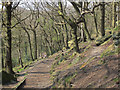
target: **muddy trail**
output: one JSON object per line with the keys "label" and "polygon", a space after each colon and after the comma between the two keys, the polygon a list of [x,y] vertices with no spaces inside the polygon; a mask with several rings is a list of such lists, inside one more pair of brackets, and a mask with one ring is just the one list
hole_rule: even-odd
{"label": "muddy trail", "polygon": [[52,80],[50,78],[50,72],[49,74],[53,60],[49,59],[45,60],[40,62],[38,62],[33,66],[35,67],[32,67],[28,70],[27,71],[28,76],[27,74],[26,79],[24,83],[22,84],[18,90],[22,90],[27,88],[27,89],[31,88],[30,89],[35,88],[39,89],[37,88],[50,88],[52,85]]}
{"label": "muddy trail", "polygon": [[[56,80],[57,79],[62,81],[60,82],[64,82],[65,82],[65,78],[64,77],[68,76],[68,78],[70,73],[72,75],[73,72],[73,75],[76,70],[77,70],[78,73],[74,79],[70,81],[71,87],[76,88],[82,87],[86,88],[91,87],[97,87],[95,88],[102,87],[109,87],[114,88],[112,87],[117,87],[115,83],[114,85],[114,81],[117,77],[117,73],[118,74],[116,70],[118,70],[118,65],[117,67],[118,59],[116,56],[112,56],[105,59],[106,63],[102,64],[99,64],[100,58],[101,53],[105,50],[106,50],[109,45],[111,45],[111,42],[110,42],[106,44],[108,45],[100,46],[94,46],[94,45],[88,50],[86,54],[84,53],[83,53],[87,58],[81,62],[79,62],[72,66],[68,69],[63,69],[66,68],[71,60],[67,60],[66,62],[68,63],[64,64],[64,63],[57,66],[54,70],[56,70],[53,72],[59,71],[59,75],[57,77],[55,80],[52,79],[50,74],[51,68],[55,60],[56,56],[60,55],[63,53],[67,53],[61,51],[53,55],[49,58],[44,59],[43,61],[39,61],[35,63],[26,71],[28,75],[27,74],[26,79],[24,83],[18,89],[18,90],[29,89],[35,89],[48,88],[55,87],[59,86],[58,82],[56,82]],[[91,61],[89,62],[89,60],[93,58],[94,56],[95,58]],[[64,88],[65,87],[67,86],[66,82]],[[63,84],[61,83],[60,87]],[[87,64],[88,61],[89,63]],[[62,80],[60,79],[64,79]],[[99,80],[99,84],[98,82]],[[107,85],[108,84],[110,85]]]}

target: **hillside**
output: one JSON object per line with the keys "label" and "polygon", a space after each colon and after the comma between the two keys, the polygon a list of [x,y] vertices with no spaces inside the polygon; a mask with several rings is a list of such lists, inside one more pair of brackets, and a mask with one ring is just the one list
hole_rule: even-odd
{"label": "hillside", "polygon": [[13,89],[17,90],[30,89],[34,90],[35,89],[50,88],[48,89],[55,88],[68,88],[72,89],[77,88],[115,88],[119,89],[120,81],[119,77],[120,53],[120,2],[100,2],[96,1],[94,2],[90,1],[90,2],[75,1],[71,2],[70,0],[62,0],[54,2],[50,0],[43,2],[35,2],[37,1],[29,2],[22,2],[21,0],[18,2],[9,2],[11,1],[1,3],[2,7],[0,11],[1,12],[1,22],[0,45],[1,64],[0,77],[1,75],[0,82],[4,89]]}
{"label": "hillside", "polygon": [[100,46],[96,46],[94,41],[92,42],[88,42],[80,44],[81,50],[82,53],[78,54],[68,50],[66,52],[66,50],[62,52],[63,54],[63,55],[61,54],[56,56],[55,60],[51,69],[51,74],[53,78],[54,82],[54,87],[61,88],[66,88],[64,87],[70,88],[68,87],[77,88],[117,88],[118,86],[118,61],[120,58],[117,53],[115,53],[113,44],[113,40],[111,38],[105,42],[101,45]]}
{"label": "hillside", "polygon": [[[47,58],[43,59],[42,61],[38,61],[29,66],[31,68],[29,68],[21,72],[26,72],[27,74],[25,81],[20,87],[20,89],[27,88],[118,88],[119,82],[118,73],[119,67],[118,67],[120,56],[119,57],[117,52],[116,54],[115,51],[114,46],[112,38],[110,38],[99,46],[96,46],[96,41],[89,42],[85,42],[79,43],[79,47],[81,48],[81,52],[80,54],[75,52],[71,49],[63,50],[56,53]],[[22,73],[17,73],[20,74]]]}

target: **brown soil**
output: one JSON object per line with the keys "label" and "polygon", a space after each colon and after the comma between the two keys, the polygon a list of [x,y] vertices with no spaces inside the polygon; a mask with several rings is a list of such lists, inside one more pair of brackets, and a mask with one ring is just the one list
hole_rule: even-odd
{"label": "brown soil", "polygon": [[[106,44],[102,46],[97,47],[93,45],[92,46],[92,47],[85,52],[80,55],[82,55],[87,58],[84,59],[86,60],[82,60],[82,59],[77,63],[69,67],[68,67],[72,60],[70,59],[64,60],[66,61],[55,67],[54,72],[59,72],[57,76],[56,76],[54,80],[51,79],[51,76],[50,71],[54,61],[55,61],[56,56],[60,55],[62,52],[60,51],[57,53],[47,58],[43,61],[39,61],[37,62],[31,67],[28,70],[24,71],[28,73],[25,83],[20,89],[31,88],[49,88],[53,86],[53,85],[56,87],[64,87],[81,88],[117,88],[118,86],[117,82],[115,81],[118,76],[118,61],[120,58],[120,56],[116,55],[113,55],[102,58],[102,60],[100,57],[101,53],[110,45],[112,44],[112,40]],[[77,71],[77,75],[68,82],[65,82],[66,77],[71,76],[73,76]],[[90,61],[89,60],[94,57],[96,57],[92,60]],[[105,63],[100,63],[101,59],[102,61]],[[85,63],[89,61],[89,62],[90,63]],[[76,57],[75,55],[74,59]]]}
{"label": "brown soil", "polygon": [[52,82],[50,78],[50,72],[49,74],[50,68],[52,63],[51,63],[53,60],[48,59],[50,60],[45,60],[39,63],[38,63],[32,68],[28,71],[26,72],[28,73],[27,78],[23,87],[21,88],[46,88],[51,86],[52,84]]}
{"label": "brown soil", "polygon": [[31,89],[32,88],[36,89],[41,88],[50,88],[53,84],[53,82],[50,75],[51,66],[54,60],[54,57],[59,54],[61,53],[61,51],[59,52],[58,53],[51,56],[52,57],[47,58],[42,61],[39,61],[34,64],[33,65],[32,67],[25,71],[25,73],[26,71],[28,75],[26,77],[25,83],[23,83],[23,84],[20,88],[20,90],[23,89],[27,89],[25,88],[29,89],[30,88]]}
{"label": "brown soil", "polygon": [[[112,55],[104,57],[105,58],[100,58],[101,53],[105,50],[106,50],[108,46],[109,46],[113,43],[111,39],[108,43],[102,46],[97,46],[99,47],[92,45],[92,47],[91,48],[87,50],[88,51],[81,54],[86,57],[83,61],[83,59],[79,60],[79,62],[73,65],[68,68],[67,67],[72,60],[66,60],[66,62],[64,63],[62,63],[55,68],[55,72],[58,71],[59,71],[59,75],[54,79],[55,85],[55,87],[64,87],[81,88],[118,88],[118,84],[116,83],[119,81],[116,81],[118,77],[118,69],[119,71],[118,65],[119,61],[117,60],[120,60],[120,56],[116,55]],[[77,71],[77,75],[73,78],[67,82],[64,80],[68,77],[73,76]],[[92,59],[94,60],[88,61],[93,58],[94,56],[96,58]],[[100,63],[100,61],[102,61],[105,63]],[[90,63],[85,63],[88,62]]]}

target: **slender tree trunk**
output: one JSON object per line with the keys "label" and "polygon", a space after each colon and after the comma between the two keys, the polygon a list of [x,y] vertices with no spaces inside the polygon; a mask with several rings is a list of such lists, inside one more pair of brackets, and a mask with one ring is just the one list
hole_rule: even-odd
{"label": "slender tree trunk", "polygon": [[81,40],[84,42],[86,42],[86,38],[85,31],[83,29],[83,24],[81,22]]}
{"label": "slender tree trunk", "polygon": [[[2,68],[4,68],[4,46],[3,37],[0,37],[1,41],[1,51],[2,57],[1,55],[2,63]],[[1,28],[0,35],[2,33],[3,29],[3,6],[2,4],[2,9],[1,14],[2,12],[1,17],[2,23],[1,24]]]}
{"label": "slender tree trunk", "polygon": [[62,39],[64,47],[66,47],[66,41],[65,38],[66,40],[65,35],[64,31],[65,31],[64,25],[61,25],[62,31]]}
{"label": "slender tree trunk", "polygon": [[59,43],[60,34],[58,33],[60,33],[57,28],[53,27],[52,27],[55,31],[57,35],[57,43],[60,49],[60,43],[59,45],[60,41]]}
{"label": "slender tree trunk", "polygon": [[40,47],[38,47],[38,57],[40,57]]}
{"label": "slender tree trunk", "polygon": [[98,33],[99,35],[97,24],[97,18],[96,17],[97,13],[96,15],[94,11],[94,19],[96,30],[97,33],[96,37],[98,37]]}
{"label": "slender tree trunk", "polygon": [[115,28],[116,22],[116,3],[114,1],[112,4],[112,16],[113,14],[112,21],[112,27]]}
{"label": "slender tree trunk", "polygon": [[2,38],[1,39],[1,51],[2,57],[1,55],[2,61],[2,68],[4,68],[4,46]]}
{"label": "slender tree trunk", "polygon": [[106,3],[102,2],[101,9],[101,16],[102,14],[101,19],[101,35],[104,36],[105,36],[105,4]]}
{"label": "slender tree trunk", "polygon": [[73,26],[75,27],[72,27],[71,34],[72,32],[72,40],[74,40],[74,43],[73,44],[75,48],[75,51],[79,53],[80,51],[79,52],[79,47],[77,37],[77,26]]}
{"label": "slender tree trunk", "polygon": [[27,53],[27,42],[25,40],[24,44],[25,42],[25,58],[27,59],[28,54]]}
{"label": "slender tree trunk", "polygon": [[70,38],[69,37],[70,41],[72,39],[72,35],[71,31],[73,30],[70,30],[69,36]]}
{"label": "slender tree trunk", "polygon": [[68,31],[66,23],[64,26],[65,26],[65,33],[66,31],[65,35],[66,41],[65,40],[66,44],[66,49],[69,49],[68,42],[69,37],[68,36]]}
{"label": "slender tree trunk", "polygon": [[19,46],[18,44],[19,50],[18,48],[19,56],[19,63],[23,69],[23,66],[24,68],[22,59],[21,54],[21,48],[20,50],[21,44],[21,38],[20,34],[21,36],[21,32],[20,30],[19,41]]}
{"label": "slender tree trunk", "polygon": [[87,35],[89,40],[93,40],[91,38],[91,36],[87,28],[87,25],[85,19],[84,20],[84,25],[86,32]]}
{"label": "slender tree trunk", "polygon": [[34,39],[34,59],[37,59],[37,40],[36,31],[35,30],[31,30],[33,31]]}
{"label": "slender tree trunk", "polygon": [[30,48],[30,53],[32,61],[34,61],[32,53],[32,48],[30,36],[29,32],[27,31],[25,27],[22,27],[25,31],[28,37],[28,40]]}
{"label": "slender tree trunk", "polygon": [[118,3],[118,24],[120,24],[120,0]]}
{"label": "slender tree trunk", "polygon": [[52,50],[49,42],[46,37],[45,40],[47,42],[48,52],[49,50],[49,55],[52,55]]}
{"label": "slender tree trunk", "polygon": [[12,6],[12,2],[10,2],[6,5],[6,9],[7,21],[7,42],[6,40],[7,44],[6,51],[7,51],[6,60],[6,64],[7,68],[6,68],[8,73],[14,74],[14,72],[12,66],[12,62],[11,51],[12,53],[11,48],[11,44],[12,40],[11,33],[11,18]]}

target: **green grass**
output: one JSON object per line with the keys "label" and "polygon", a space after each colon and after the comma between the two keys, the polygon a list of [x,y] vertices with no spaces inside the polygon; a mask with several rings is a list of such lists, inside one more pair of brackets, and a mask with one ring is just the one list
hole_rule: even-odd
{"label": "green grass", "polygon": [[97,64],[105,64],[105,60],[99,60],[99,63]]}
{"label": "green grass", "polygon": [[65,82],[70,83],[70,82],[77,74],[76,72],[74,75],[66,77],[65,80]]}
{"label": "green grass", "polygon": [[24,69],[25,68],[22,68],[16,71],[20,72],[24,70]]}
{"label": "green grass", "polygon": [[118,82],[120,79],[118,77],[114,79],[114,82]]}
{"label": "green grass", "polygon": [[114,47],[113,43],[112,45],[111,45],[105,50],[103,52],[100,57],[103,58],[104,56],[108,56],[116,54],[115,53],[113,46]]}

